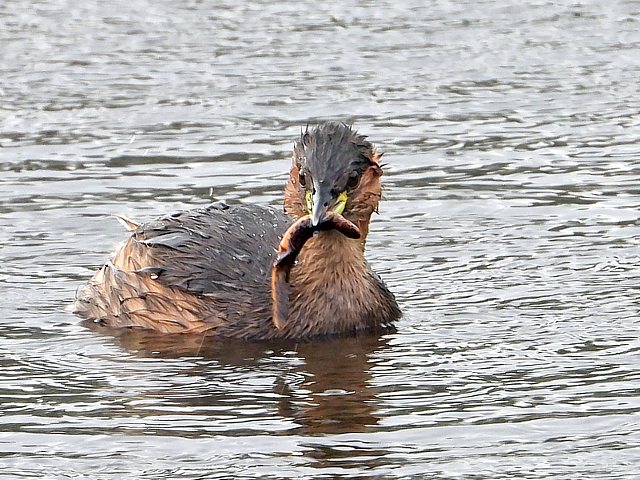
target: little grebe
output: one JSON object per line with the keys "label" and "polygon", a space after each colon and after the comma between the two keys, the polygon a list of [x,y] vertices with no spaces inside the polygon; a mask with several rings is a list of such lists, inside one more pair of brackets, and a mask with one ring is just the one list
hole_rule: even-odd
{"label": "little grebe", "polygon": [[[109,327],[147,328],[166,333],[196,333],[248,340],[293,339],[330,335],[348,335],[360,332],[379,332],[389,328],[401,313],[393,295],[369,266],[363,254],[371,214],[377,210],[381,194],[379,154],[370,142],[344,124],[327,123],[304,132],[294,146],[292,167],[284,193],[284,214],[261,206],[245,204],[233,206],[217,203],[210,206],[172,214],[141,225],[125,219],[132,235],[107,263],[79,290],[74,303],[74,313]],[[275,254],[280,243],[280,255]]]}

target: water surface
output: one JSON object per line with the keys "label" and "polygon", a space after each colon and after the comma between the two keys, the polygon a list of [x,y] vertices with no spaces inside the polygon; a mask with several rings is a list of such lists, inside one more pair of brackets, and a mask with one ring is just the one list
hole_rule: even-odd
{"label": "water surface", "polygon": [[[166,1],[46,2],[19,0],[0,5],[0,403],[0,475],[4,478],[474,478],[633,479],[640,469],[640,87],[640,7],[637,2],[528,3],[480,2],[170,2]],[[279,206],[292,143],[305,124],[328,119],[352,122],[386,153],[385,199],[367,242],[370,262],[396,294],[405,314],[394,335],[306,344],[242,345],[143,334],[118,336],[85,328],[65,310],[75,292],[126,235],[110,214],[122,213],[141,220],[218,199]]]}

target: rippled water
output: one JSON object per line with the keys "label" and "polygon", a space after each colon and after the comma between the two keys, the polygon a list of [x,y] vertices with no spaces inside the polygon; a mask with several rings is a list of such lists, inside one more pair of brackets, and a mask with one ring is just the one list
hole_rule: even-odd
{"label": "rippled water", "polygon": [[[474,478],[633,479],[640,469],[640,4],[636,2],[417,2],[223,2],[189,1],[44,2],[17,0],[0,4],[0,402],[0,477],[5,478]],[[178,209],[218,199],[278,205],[291,146],[302,125],[322,119],[351,121],[387,154],[386,199],[369,235],[369,259],[398,297],[405,314],[395,335],[309,344],[239,345],[140,334],[117,336],[87,329],[65,310],[77,289],[125,236],[110,214],[118,212],[143,220]]]}

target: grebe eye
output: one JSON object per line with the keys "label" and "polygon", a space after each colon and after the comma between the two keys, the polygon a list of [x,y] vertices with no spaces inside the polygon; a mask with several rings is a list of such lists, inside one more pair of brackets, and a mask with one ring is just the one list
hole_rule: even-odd
{"label": "grebe eye", "polygon": [[349,178],[347,184],[347,188],[354,188],[358,185],[360,177],[358,172],[356,171],[352,171],[349,176]]}

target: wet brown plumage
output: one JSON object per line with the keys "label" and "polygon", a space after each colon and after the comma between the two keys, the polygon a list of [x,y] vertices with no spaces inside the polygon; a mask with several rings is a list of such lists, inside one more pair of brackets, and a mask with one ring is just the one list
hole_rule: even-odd
{"label": "wet brown plumage", "polygon": [[[169,215],[141,225],[128,223],[133,235],[77,294],[73,310],[80,315],[110,327],[146,328],[166,333],[195,333],[250,340],[285,338],[307,338],[329,335],[349,335],[361,332],[378,332],[390,327],[401,315],[395,299],[363,257],[370,216],[377,209],[381,194],[379,155],[366,139],[343,124],[327,123],[303,133],[295,145],[289,179],[285,188],[284,214],[268,208],[246,204],[231,206],[217,204]],[[304,238],[296,243],[297,262],[287,267],[286,316],[278,321],[273,317],[272,267],[275,276],[276,250],[288,227],[306,216]],[[327,223],[330,217],[352,222],[360,238],[351,238]]]}

